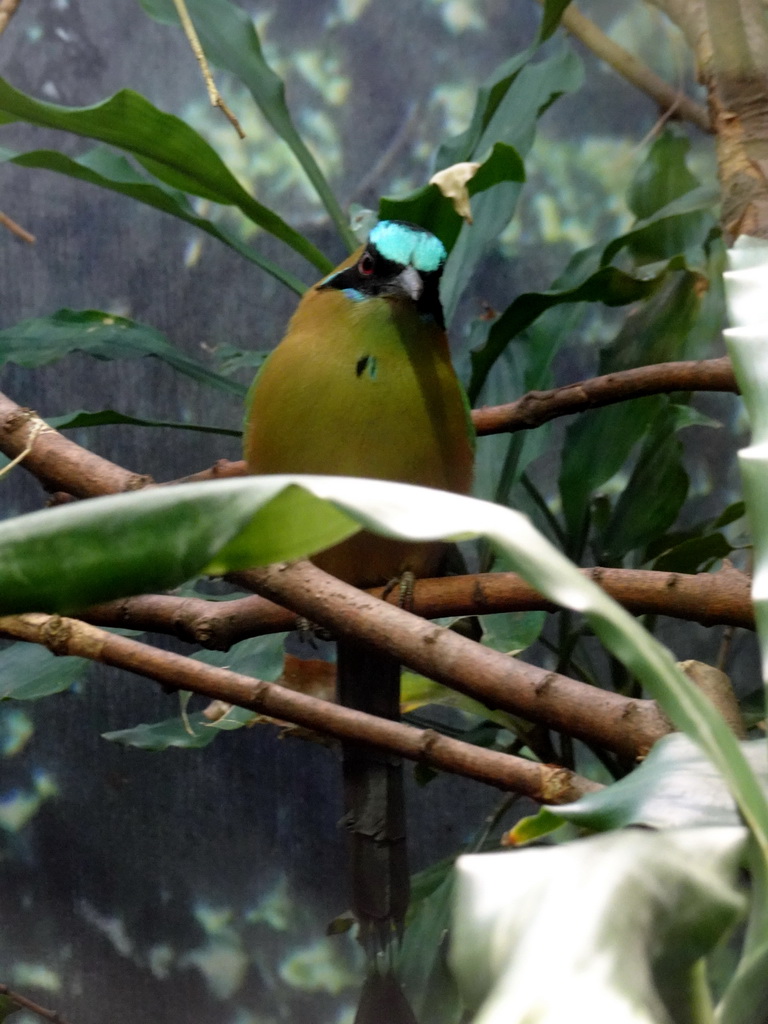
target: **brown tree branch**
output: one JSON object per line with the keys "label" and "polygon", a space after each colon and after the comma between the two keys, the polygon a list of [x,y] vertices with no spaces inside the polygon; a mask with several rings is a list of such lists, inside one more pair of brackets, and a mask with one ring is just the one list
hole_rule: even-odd
{"label": "brown tree branch", "polygon": [[739,740],[747,740],[748,733],[731,680],[724,672],[713,666],[692,659],[679,663],[679,667],[717,709]]}
{"label": "brown tree branch", "polygon": [[368,715],[269,683],[195,661],[184,656],[151,647],[132,639],[109,633],[75,619],[34,613],[0,618],[0,635],[44,645],[58,655],[75,655],[145,676],[169,687],[183,689],[275,718],[294,722],[308,729],[340,739],[356,739],[440,770],[444,770],[551,803],[564,803],[601,786],[558,766],[545,765],[500,752],[491,751],[440,734]]}
{"label": "brown tree branch", "polygon": [[[550,390],[529,392],[513,403],[473,410],[472,417],[479,436],[536,428],[554,418],[649,395],[682,391],[719,391],[739,393],[728,356],[707,360],[674,362],[641,367],[584,380]],[[38,430],[39,435],[23,464],[50,491],[64,491],[79,498],[136,489],[153,483],[150,477],[132,473],[85,449],[48,426],[41,432],[39,416],[0,393],[0,451],[12,458],[23,452]],[[213,467],[172,482],[177,483],[234,477],[246,474],[243,461],[219,460]]]}
{"label": "brown tree branch", "polygon": [[139,489],[152,481],[150,477],[133,473],[87,450],[48,426],[34,411],[19,406],[0,392],[0,450],[11,459],[25,452],[23,464],[49,491],[61,490],[77,497],[84,498]]}
{"label": "brown tree branch", "polygon": [[648,395],[681,391],[710,391],[739,393],[729,358],[725,356],[708,360],[672,362],[634,368],[580,381],[554,389],[529,392],[516,401],[504,405],[473,410],[472,416],[478,435],[493,434],[535,428],[555,418]]}
{"label": "brown tree branch", "polygon": [[[671,727],[654,702],[634,701],[516,661],[350,588],[307,563],[258,570],[248,575],[261,593],[341,635],[353,635],[396,655],[402,662],[493,707],[501,708],[627,756],[641,756]],[[88,634],[78,648],[65,644],[68,653],[81,653],[229,703],[244,703],[255,710],[338,736],[353,736],[453,771],[494,782],[516,776],[509,788],[555,802],[558,786],[569,800],[581,784],[567,775],[551,775],[523,760],[512,769],[505,754],[496,765],[477,765],[478,748],[414,730],[394,736],[386,730],[410,728],[376,720],[361,725],[354,712],[321,703],[301,705],[313,697],[228,674],[225,688],[200,681],[200,673],[223,671],[104,633],[96,654],[88,652]],[[727,359],[644,368],[528,396],[509,406],[475,413],[481,433],[528,428],[555,416],[654,392],[694,388],[736,390]],[[0,447],[11,456],[24,454],[26,467],[50,486],[82,497],[145,486],[150,482],[94,455],[41,424],[39,418],[0,395]],[[633,606],[635,611],[660,611],[659,604],[701,621],[733,621],[743,626],[751,622],[747,585],[740,573],[730,577],[728,596],[715,611],[712,607],[715,575],[704,578],[592,569],[592,575]],[[180,635],[215,646],[228,646],[237,635],[253,634],[255,617],[277,629],[293,624],[283,611],[251,598],[212,607],[206,602],[156,595],[116,603],[123,621],[143,614],[148,628],[165,623]],[[458,614],[524,607],[552,607],[511,574],[419,583],[419,610]],[[205,475],[232,476],[240,470],[236,463],[222,463]],[[46,626],[48,647],[63,649]],[[317,721],[321,710],[324,718],[331,713],[331,728]]]}
{"label": "brown tree branch", "polygon": [[[294,627],[297,613],[331,630],[335,636],[353,636],[397,657],[402,663],[493,708],[501,709],[630,756],[640,756],[671,727],[652,700],[631,700],[523,662],[489,649],[337,580],[306,562],[234,574],[234,578],[293,609],[288,615],[269,601],[246,599],[262,618],[271,617],[282,627]],[[84,615],[101,622],[125,625],[128,620],[115,614],[121,608],[140,602],[146,615],[145,626],[162,624],[187,640],[214,639],[217,627],[201,599],[177,599],[173,609],[172,598],[154,595],[105,605]],[[203,617],[190,632],[179,624],[188,610]]]}
{"label": "brown tree branch", "polygon": [[[40,418],[0,394],[0,447],[11,456],[26,454],[25,466],[48,484],[84,497],[144,486],[150,479],[131,473],[87,451],[44,425]],[[620,576],[614,571],[591,570],[619,600],[636,613],[661,612],[691,618],[696,621],[751,625],[750,607],[744,580],[733,577],[725,589],[723,577],[707,576],[701,581],[677,575],[660,579],[651,575]],[[615,374],[552,391],[548,400],[529,395],[508,407],[507,423],[541,421],[541,414],[530,409],[546,409],[551,402],[561,410],[615,400],[648,388],[728,387],[732,377],[727,358],[696,363],[668,364],[625,373]],[[173,631],[204,644],[228,647],[243,628],[271,628],[263,622],[264,606],[229,604],[226,610],[204,611],[202,606],[185,605],[182,610],[167,596],[154,596],[122,603],[117,615],[136,615],[135,624],[139,625],[144,617],[145,628],[167,628],[169,614],[174,620]],[[420,585],[419,595],[428,595],[427,587],[438,587],[436,614],[552,607],[511,576],[469,582],[472,592],[457,593],[461,580]],[[273,630],[287,628],[285,615],[270,608],[268,615]],[[224,475],[229,475],[236,464],[226,463]],[[258,627],[254,621],[254,610],[262,619]],[[430,614],[428,608],[419,607],[419,612]],[[100,616],[99,621],[116,621]],[[715,578],[718,585],[708,589]]]}
{"label": "brown tree branch", "polygon": [[[515,402],[473,409],[471,415],[478,436],[509,433],[536,428],[553,419],[649,395],[685,391],[698,391],[738,393],[739,389],[728,356],[705,360],[672,362],[634,368],[588,379],[544,391],[530,391]],[[183,478],[185,482],[244,475],[245,463],[221,460],[211,469]]]}
{"label": "brown tree branch", "polygon": [[244,460],[235,460],[219,459],[210,467],[195,473],[169,482],[169,484],[202,482],[215,479],[227,479],[239,477],[246,475],[246,466]]}
{"label": "brown tree branch", "polygon": [[330,630],[336,637],[358,639],[393,656],[412,669],[482,702],[486,707],[502,709],[629,757],[643,756],[658,739],[672,728],[655,701],[631,699],[522,662],[429,622],[340,581],[307,562],[279,564],[232,575],[259,593]]}
{"label": "brown tree branch", "polygon": [[[116,626],[172,635],[211,649],[227,650],[240,639],[296,629],[296,615],[263,597],[251,596],[224,602],[212,602],[202,598],[183,598],[168,594],[131,597],[94,606],[81,615],[84,620],[101,626]],[[635,615],[650,614],[665,615],[707,625],[729,625],[755,629],[749,577],[730,566],[715,573],[686,574],[596,567],[581,571]],[[537,610],[550,611],[560,610],[515,573],[504,572],[417,580],[414,587],[412,612],[426,619],[455,616]],[[376,588],[367,592],[380,599],[385,588]]]}

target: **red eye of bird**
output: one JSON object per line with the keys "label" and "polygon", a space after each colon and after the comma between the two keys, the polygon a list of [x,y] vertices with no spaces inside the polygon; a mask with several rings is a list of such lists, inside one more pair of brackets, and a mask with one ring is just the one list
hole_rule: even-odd
{"label": "red eye of bird", "polygon": [[361,275],[367,277],[372,275],[374,271],[374,260],[369,252],[364,252],[359,261],[357,267],[358,270]]}

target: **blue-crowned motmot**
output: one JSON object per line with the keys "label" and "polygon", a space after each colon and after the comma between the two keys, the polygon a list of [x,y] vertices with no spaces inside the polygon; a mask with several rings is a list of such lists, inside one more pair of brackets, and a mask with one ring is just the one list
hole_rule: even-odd
{"label": "blue-crowned motmot", "polygon": [[[373,227],[366,243],[304,295],[279,346],[268,356],[250,391],[243,449],[250,473],[299,473],[347,475],[405,482],[467,494],[472,484],[474,435],[464,394],[452,366],[438,289],[447,251],[437,237],[417,226],[398,221],[381,221]],[[344,752],[346,822],[352,837],[353,906],[369,949],[383,946],[402,926],[409,895],[401,767],[398,759],[347,743]],[[362,532],[312,558],[320,568],[361,588],[383,584],[408,572],[420,577],[438,573],[445,549],[438,543],[407,543]],[[362,646],[343,641],[338,650],[338,697],[347,706],[389,718],[399,718],[399,665],[393,659]]]}

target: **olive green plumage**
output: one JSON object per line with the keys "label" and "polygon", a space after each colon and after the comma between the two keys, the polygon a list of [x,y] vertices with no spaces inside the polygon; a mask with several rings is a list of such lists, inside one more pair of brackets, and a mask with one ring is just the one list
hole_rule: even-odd
{"label": "olive green plumage", "polygon": [[[269,357],[251,387],[244,439],[244,455],[250,472],[328,474],[378,478],[467,493],[472,483],[474,437],[468,407],[451,362],[438,289],[446,250],[430,232],[401,222],[382,221],[373,228],[366,244],[304,295],[283,339]],[[383,948],[401,930],[408,899],[408,871],[405,844],[402,770],[399,759],[348,742],[344,746],[346,824],[351,834],[353,904],[365,943],[372,952]],[[438,543],[406,543],[362,532],[312,558],[319,567],[361,588],[385,583],[409,570],[418,577],[438,573],[445,548]],[[349,707],[394,719],[399,718],[399,664],[363,645],[339,643],[338,698]],[[376,1005],[392,976],[373,974],[357,1019],[376,1019]],[[404,1009],[396,1020],[412,1020]]]}
{"label": "olive green plumage", "polygon": [[[251,388],[243,451],[251,473],[311,473],[372,477],[467,493],[472,483],[473,435],[463,393],[452,366],[437,293],[442,262],[425,271],[390,260],[370,242],[305,294],[290,322],[285,337],[267,359]],[[407,545],[366,534],[357,536],[314,559],[323,569],[360,587],[384,583],[408,569],[422,577],[439,569],[440,545]],[[392,222],[380,222],[371,237],[384,225],[396,226],[401,234],[440,243],[428,233]],[[409,246],[400,245],[400,257]]]}

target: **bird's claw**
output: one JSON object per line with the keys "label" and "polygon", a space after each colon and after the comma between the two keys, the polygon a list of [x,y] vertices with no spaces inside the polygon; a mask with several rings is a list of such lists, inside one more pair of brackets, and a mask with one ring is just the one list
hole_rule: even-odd
{"label": "bird's claw", "polygon": [[398,595],[397,604],[401,609],[409,610],[413,608],[416,577],[412,570],[407,570],[390,580],[385,586],[381,596],[382,600],[387,600],[392,593],[397,589]]}
{"label": "bird's claw", "polygon": [[300,640],[304,643],[309,643],[311,646],[316,647],[315,640],[328,641],[333,641],[335,638],[331,632],[324,627],[312,622],[304,616],[298,616],[296,620],[296,630],[298,631]]}

